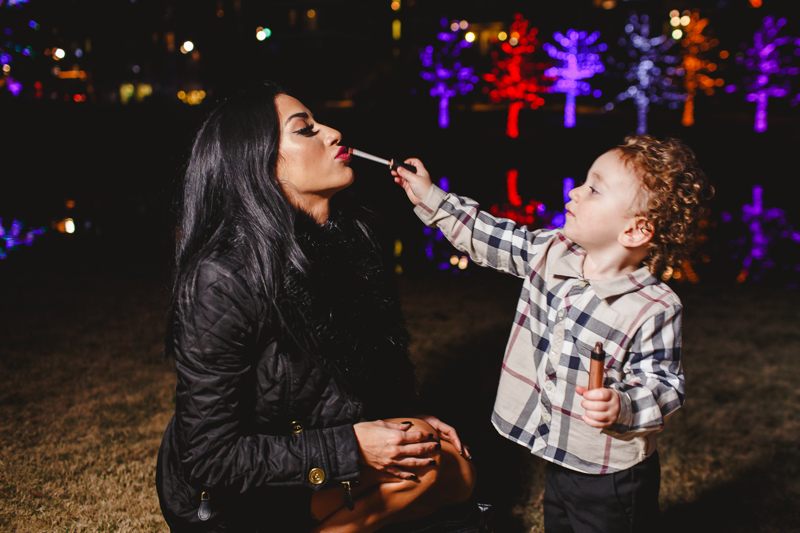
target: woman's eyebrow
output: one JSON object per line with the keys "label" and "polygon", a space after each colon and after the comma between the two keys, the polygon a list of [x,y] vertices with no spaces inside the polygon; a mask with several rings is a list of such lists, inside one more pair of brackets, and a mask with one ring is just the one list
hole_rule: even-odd
{"label": "woman's eyebrow", "polygon": [[285,120],[285,125],[287,125],[292,119],[297,118],[309,119],[310,118],[308,113],[304,112],[298,112],[288,117],[286,121]]}

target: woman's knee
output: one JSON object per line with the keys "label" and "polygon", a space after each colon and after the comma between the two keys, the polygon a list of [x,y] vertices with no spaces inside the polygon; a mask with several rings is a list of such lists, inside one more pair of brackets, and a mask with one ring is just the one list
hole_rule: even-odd
{"label": "woman's knee", "polygon": [[[403,491],[414,490],[420,495],[427,493],[439,494],[439,499],[448,504],[456,504],[468,500],[473,492],[477,477],[476,469],[473,463],[459,454],[451,443],[445,440],[441,440],[439,449],[424,456],[435,460],[435,464],[424,467],[414,469],[418,480],[406,480],[387,490]],[[412,426],[408,431],[418,431],[431,434],[436,438],[440,437],[437,431],[429,424],[421,419],[406,418],[386,420],[395,423],[411,422]]]}
{"label": "woman's knee", "polygon": [[[412,467],[402,467],[416,475],[416,479],[401,480],[395,483],[387,484],[381,489],[390,492],[400,492],[413,491],[420,495],[430,490],[437,482],[440,477],[442,468],[442,450],[441,445],[433,450],[415,458],[428,460],[429,464]],[[439,440],[439,434],[431,425],[421,419],[409,418],[385,420],[394,423],[402,423],[411,422],[411,427],[406,431],[418,431],[430,436],[431,439]]]}
{"label": "woman's knee", "polygon": [[450,504],[458,504],[468,500],[471,496],[477,481],[477,471],[472,461],[467,459],[460,455],[450,443],[446,443],[443,448],[444,452],[443,471],[438,481],[445,489]]}

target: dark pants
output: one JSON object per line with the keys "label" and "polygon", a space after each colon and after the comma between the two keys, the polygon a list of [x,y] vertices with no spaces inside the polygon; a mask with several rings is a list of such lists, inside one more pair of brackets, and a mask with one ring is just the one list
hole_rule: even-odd
{"label": "dark pants", "polygon": [[659,530],[659,515],[658,498],[660,483],[660,466],[657,452],[640,463],[623,471],[607,474],[594,475],[577,472],[548,462],[544,499],[544,521],[546,533],[616,533],[651,532]]}

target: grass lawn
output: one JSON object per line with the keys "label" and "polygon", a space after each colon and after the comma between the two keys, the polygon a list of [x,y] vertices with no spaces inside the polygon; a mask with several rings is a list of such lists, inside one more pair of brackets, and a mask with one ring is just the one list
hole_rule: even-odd
{"label": "grass lawn", "polygon": [[[174,372],[161,356],[164,319],[168,298],[166,279],[78,275],[71,277],[33,276],[7,280],[0,307],[0,532],[166,532],[154,488],[156,452],[173,408]],[[670,531],[800,532],[800,310],[798,293],[751,287],[692,287],[677,288],[685,303],[684,336],[684,366],[687,379],[687,404],[669,420],[659,444],[663,471],[661,498],[663,521]],[[520,282],[500,274],[457,279],[400,279],[400,294],[413,339],[412,354],[418,366],[421,394],[432,413],[455,425],[472,450],[479,472],[478,497],[496,504],[495,533],[542,531],[541,503],[545,463],[496,434],[489,421],[502,356]]]}

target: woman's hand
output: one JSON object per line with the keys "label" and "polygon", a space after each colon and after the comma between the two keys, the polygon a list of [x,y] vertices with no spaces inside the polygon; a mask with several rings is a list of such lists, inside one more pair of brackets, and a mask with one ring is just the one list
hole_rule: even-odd
{"label": "woman's hand", "polygon": [[601,429],[609,427],[615,423],[619,415],[620,409],[620,401],[618,393],[614,390],[606,388],[590,389],[576,385],[576,393],[584,397],[580,405],[585,409],[585,413],[582,417],[583,421],[588,425],[592,427]]}
{"label": "woman's hand", "polygon": [[417,168],[417,173],[415,174],[399,166],[397,170],[392,170],[391,173],[394,177],[394,181],[403,187],[412,203],[418,205],[429,189],[432,182],[429,174],[420,160],[415,158],[408,158],[404,162],[412,165]]}
{"label": "woman's hand", "polygon": [[357,423],[353,426],[360,449],[360,462],[376,470],[380,473],[386,473],[404,479],[412,479],[417,476],[402,467],[428,466],[431,460],[421,456],[440,448],[437,436],[430,433],[419,431],[407,431],[412,425],[378,421]]}
{"label": "woman's hand", "polygon": [[432,415],[419,414],[417,415],[413,416],[426,422],[439,432],[439,436],[452,444],[458,453],[467,459],[471,459],[471,455],[467,447],[463,445],[458,436],[455,428],[444,423]]}

